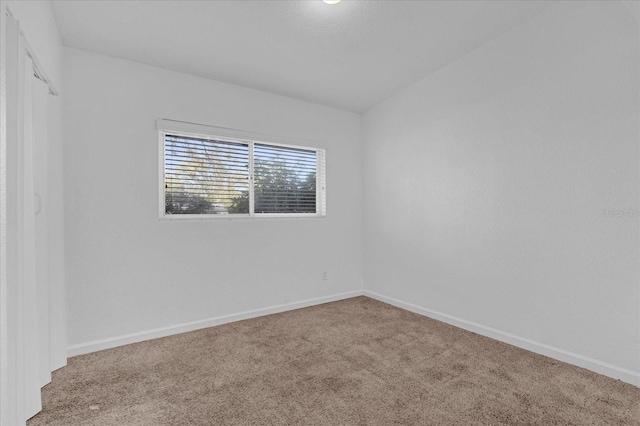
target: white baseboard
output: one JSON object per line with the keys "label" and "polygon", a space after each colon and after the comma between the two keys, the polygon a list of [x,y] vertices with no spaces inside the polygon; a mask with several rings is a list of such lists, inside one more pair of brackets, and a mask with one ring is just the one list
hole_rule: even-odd
{"label": "white baseboard", "polygon": [[498,330],[425,308],[366,290],[362,293],[368,297],[427,317],[435,319],[460,328],[521,348],[581,367],[640,387],[640,373],[564,350]]}
{"label": "white baseboard", "polygon": [[640,373],[564,350],[465,320],[373,292],[357,290],[338,294],[279,305],[202,320],[99,340],[70,346],[67,349],[67,355],[70,357],[167,336],[201,329],[233,322],[297,309],[364,295],[399,308],[407,310],[499,341],[565,362],[635,385],[640,387]]}
{"label": "white baseboard", "polygon": [[363,294],[361,290],[357,290],[343,293],[279,305],[212,318],[140,332],[73,345],[67,347],[67,356],[71,357],[129,344],[196,330],[266,315],[288,311],[359,296]]}

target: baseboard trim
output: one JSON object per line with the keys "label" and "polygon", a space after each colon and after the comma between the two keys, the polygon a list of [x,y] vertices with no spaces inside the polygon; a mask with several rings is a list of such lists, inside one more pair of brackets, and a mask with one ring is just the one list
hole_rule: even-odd
{"label": "baseboard trim", "polygon": [[502,342],[590,370],[640,387],[640,373],[538,342],[436,311],[367,290],[353,291],[258,309],[171,326],[68,346],[66,356],[71,357],[125,345],[168,336],[252,318],[313,306],[363,295],[399,308],[407,310]]}
{"label": "baseboard trim", "polygon": [[427,317],[435,319],[460,328],[524,349],[584,368],[640,387],[640,373],[636,372],[594,359],[518,336],[445,314],[373,292],[364,290],[363,294],[368,297]]}
{"label": "baseboard trim", "polygon": [[355,297],[363,294],[361,290],[342,293],[284,304],[217,317],[165,327],[104,339],[69,346],[67,349],[67,356],[71,357],[125,345],[201,329],[233,322],[313,306],[321,304]]}

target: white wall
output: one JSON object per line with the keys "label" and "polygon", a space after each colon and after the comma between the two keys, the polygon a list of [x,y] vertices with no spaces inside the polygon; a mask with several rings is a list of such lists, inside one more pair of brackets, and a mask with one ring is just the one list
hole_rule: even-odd
{"label": "white wall", "polygon": [[[551,9],[380,104],[364,116],[365,290],[414,310],[635,383],[640,384],[639,247],[640,170],[639,129],[639,26],[620,2],[566,2]],[[633,209],[632,216],[605,217],[604,209]]]}
{"label": "white wall", "polygon": [[[135,63],[65,48],[65,141],[65,197],[68,257],[68,325],[70,353],[79,353],[185,329],[182,324],[339,294],[362,289],[362,246],[361,123],[359,115]],[[155,125],[158,117],[243,130],[270,135],[316,141],[327,150],[327,218],[318,219],[231,219],[200,221],[159,221],[158,216],[158,136]],[[328,271],[328,280],[322,281],[322,271]],[[170,328],[161,332],[146,333],[164,327]]]}

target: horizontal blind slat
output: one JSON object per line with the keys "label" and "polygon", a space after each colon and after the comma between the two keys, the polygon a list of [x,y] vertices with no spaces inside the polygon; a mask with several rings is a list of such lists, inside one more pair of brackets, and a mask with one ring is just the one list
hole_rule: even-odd
{"label": "horizontal blind slat", "polygon": [[212,138],[200,138],[166,134],[164,166],[165,186],[165,210],[171,214],[219,214],[248,213],[249,184],[254,185],[254,196],[255,214],[276,213],[280,214],[299,213],[312,214],[316,213],[318,150],[297,148],[259,143],[253,143],[254,180],[250,180],[249,161],[250,143]]}

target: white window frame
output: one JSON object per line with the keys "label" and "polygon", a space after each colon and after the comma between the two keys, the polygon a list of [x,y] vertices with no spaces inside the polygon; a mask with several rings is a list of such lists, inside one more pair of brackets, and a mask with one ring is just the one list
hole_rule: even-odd
{"label": "white window frame", "polygon": [[[156,124],[158,132],[159,148],[159,219],[172,221],[197,220],[223,220],[265,218],[322,218],[326,216],[326,150],[318,146],[323,144],[301,140],[295,140],[232,129],[165,119],[158,119]],[[249,186],[250,214],[165,214],[165,138],[166,134],[181,136],[249,144]],[[316,213],[254,213],[254,199],[253,152],[255,143],[279,147],[316,151]]]}

